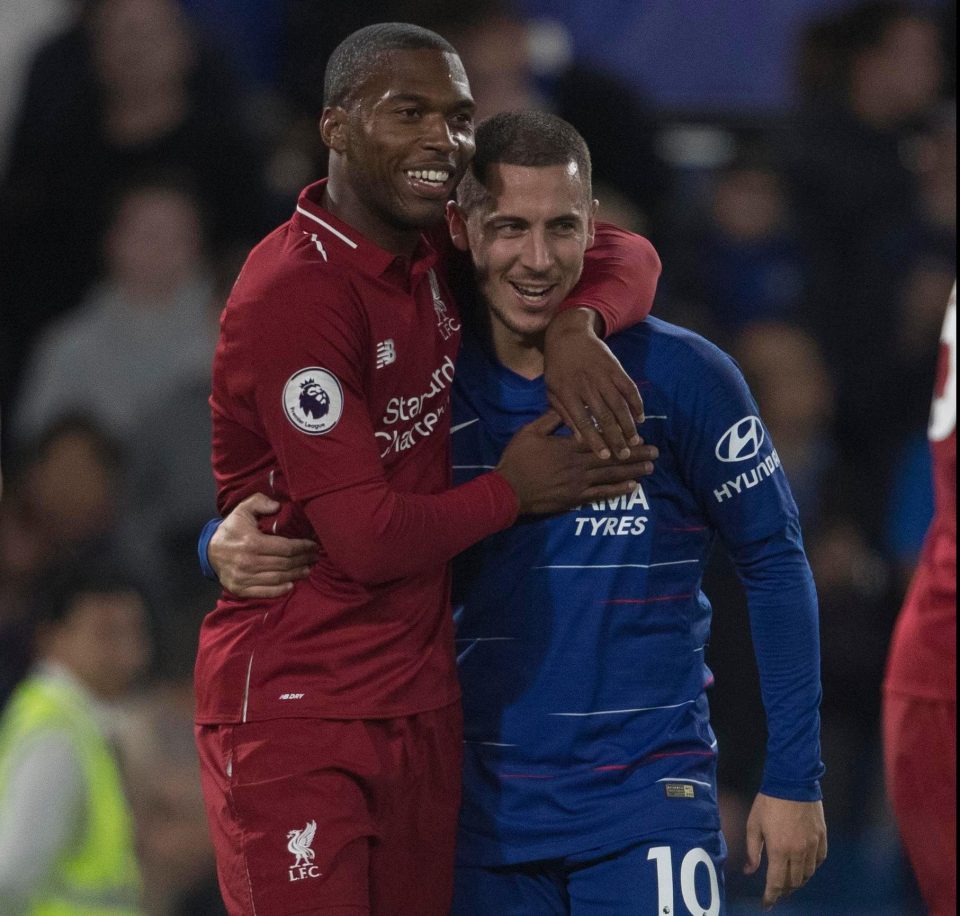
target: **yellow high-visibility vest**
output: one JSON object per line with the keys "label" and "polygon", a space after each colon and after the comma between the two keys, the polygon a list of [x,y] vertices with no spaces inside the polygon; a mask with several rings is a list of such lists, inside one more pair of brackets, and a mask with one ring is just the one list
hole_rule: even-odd
{"label": "yellow high-visibility vest", "polygon": [[40,675],[29,677],[16,688],[0,721],[0,799],[9,783],[13,751],[37,736],[53,731],[70,736],[80,764],[86,794],[80,838],[62,851],[45,885],[30,902],[29,916],[140,916],[141,880],[135,852],[132,818],[117,763],[83,695],[67,683]]}

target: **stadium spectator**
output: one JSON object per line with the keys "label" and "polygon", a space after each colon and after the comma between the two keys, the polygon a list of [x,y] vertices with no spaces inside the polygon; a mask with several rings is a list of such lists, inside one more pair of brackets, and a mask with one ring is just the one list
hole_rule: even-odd
{"label": "stadium spectator", "polygon": [[[756,321],[748,324],[735,336],[732,351],[756,397],[765,421],[789,476],[804,528],[809,534],[819,529],[828,500],[833,500],[831,480],[838,458],[831,434],[836,400],[832,377],[817,343],[810,334],[798,326],[779,321]],[[785,380],[804,379],[803,385],[787,384]]]}
{"label": "stadium spectator", "polygon": [[[215,267],[210,294],[203,308],[204,338],[210,346],[206,354],[171,380],[171,385],[152,393],[138,413],[127,446],[122,537],[151,572],[151,581],[157,584],[157,603],[163,608],[162,620],[188,642],[192,658],[197,632],[178,629],[185,605],[195,606],[196,531],[216,512],[216,490],[210,463],[211,424],[210,405],[210,367],[221,313],[247,252],[223,259]],[[207,609],[215,603],[217,594],[207,592]],[[164,645],[174,653],[182,650]]]}
{"label": "stadium spectator", "polygon": [[118,707],[146,667],[149,650],[143,599],[125,578],[87,559],[74,566],[67,561],[49,575],[39,591],[33,616],[36,625],[35,668],[17,687],[0,719],[0,896],[5,914],[74,913],[96,910],[130,916],[140,913],[140,874],[135,849],[135,833],[119,763],[114,750]]}
{"label": "stadium spectator", "polygon": [[[191,671],[192,654],[183,650],[193,642],[184,638],[179,647],[168,643],[165,654],[176,654],[177,660],[163,659],[166,674],[130,705],[120,737],[132,811],[136,821],[147,911],[158,916],[183,916],[189,900],[205,900],[204,909],[192,911],[198,916],[214,916],[225,913],[217,891],[215,862],[200,789],[196,748],[193,739],[193,693]],[[194,616],[194,638],[199,615]]]}
{"label": "stadium spectator", "polygon": [[[939,27],[933,17],[906,3],[872,0],[815,28],[824,48],[817,58],[815,85],[788,136],[790,188],[810,276],[804,311],[838,379],[838,413],[836,431],[845,459],[855,462],[861,454],[875,454],[893,447],[886,409],[898,381],[890,366],[894,363],[897,294],[915,256],[907,230],[917,224],[920,207],[918,179],[903,151],[939,103],[944,71]],[[874,461],[858,477],[858,511],[873,538],[877,538],[883,503],[875,498],[887,485],[887,467]]]}
{"label": "stadium spectator", "polygon": [[161,178],[138,183],[121,193],[104,245],[106,268],[102,282],[92,289],[80,307],[48,328],[38,342],[26,373],[15,425],[19,442],[26,443],[63,414],[82,412],[93,418],[124,447],[156,404],[169,396],[184,379],[208,374],[216,335],[208,312],[213,287],[206,261],[201,213],[193,196],[174,182]]}
{"label": "stadium spectator", "polygon": [[123,515],[123,469],[119,447],[94,423],[83,416],[65,416],[42,433],[37,442],[16,457],[7,495],[0,506],[0,629],[4,635],[0,642],[0,701],[21,673],[29,654],[31,596],[40,583],[44,570],[50,569],[60,558],[79,552],[104,556],[127,569],[141,568],[144,586],[151,581],[152,565],[142,562],[119,532],[118,524]]}
{"label": "stadium spectator", "polygon": [[753,322],[795,321],[799,314],[805,282],[805,267],[792,221],[792,214],[781,176],[767,154],[745,152],[715,174],[706,215],[695,211],[678,220],[670,247],[675,265],[672,294],[687,326],[702,330],[711,338],[731,345],[742,328]]}
{"label": "stadium spectator", "polygon": [[0,175],[4,174],[8,148],[30,62],[37,48],[50,36],[66,26],[81,4],[72,0],[7,0],[0,9],[0,86],[5,87],[0,97]]}
{"label": "stadium spectator", "polygon": [[512,5],[502,0],[483,0],[466,5],[454,5],[438,0],[408,0],[409,17],[445,35],[460,50],[482,118],[500,111],[533,109],[548,110],[576,125],[591,147],[597,184],[608,185],[631,202],[642,213],[641,231],[656,238],[667,214],[664,206],[670,190],[670,173],[655,151],[653,118],[644,99],[613,76],[580,62],[571,52],[569,35],[536,31],[516,11]]}
{"label": "stadium spectator", "polygon": [[[747,326],[738,337],[733,351],[752,387],[795,491],[806,542],[821,600],[822,662],[824,693],[824,754],[827,764],[824,788],[834,837],[847,839],[865,826],[872,810],[863,797],[879,798],[881,792],[877,764],[878,680],[881,675],[892,620],[888,611],[890,591],[895,584],[881,554],[865,538],[851,506],[844,499],[852,469],[843,464],[831,434],[835,405],[833,382],[818,345],[809,333],[795,326],[771,323]],[[729,632],[720,629],[717,634],[718,676],[750,663]],[[750,719],[749,697],[721,697],[724,727]],[[734,753],[748,758],[750,741],[740,734]],[[729,582],[724,593],[737,591]]]}
{"label": "stadium spectator", "polygon": [[[212,245],[253,241],[265,228],[261,155],[244,127],[233,83],[195,38],[175,0],[93,0],[76,27],[40,49],[32,68],[11,153],[10,166],[0,190],[0,299],[10,344],[3,400],[13,398],[21,360],[46,322],[76,304],[101,271],[100,246],[109,221],[113,190],[149,172],[178,171],[192,184],[210,221]],[[49,269],[49,252],[56,252],[57,270]]]}
{"label": "stadium spectator", "polygon": [[122,470],[119,448],[95,423],[78,414],[63,417],[51,426],[22,454],[13,474],[9,493],[0,510],[0,585],[3,590],[3,612],[9,612],[22,604],[15,597],[29,588],[41,569],[53,563],[58,555],[85,547],[109,550],[121,512]]}

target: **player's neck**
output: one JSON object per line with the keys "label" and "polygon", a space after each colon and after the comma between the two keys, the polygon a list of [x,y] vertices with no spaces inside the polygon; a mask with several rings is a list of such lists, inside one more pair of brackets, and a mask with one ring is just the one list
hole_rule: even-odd
{"label": "player's neck", "polygon": [[544,335],[520,335],[495,319],[490,322],[490,337],[493,351],[498,361],[504,366],[521,377],[531,380],[541,377],[544,373]]}
{"label": "player's neck", "polygon": [[325,209],[344,223],[356,230],[368,240],[385,251],[408,259],[412,258],[421,238],[421,233],[419,229],[407,227],[399,227],[389,223],[376,213],[356,195],[348,182],[336,180],[332,173],[325,189],[323,205]]}

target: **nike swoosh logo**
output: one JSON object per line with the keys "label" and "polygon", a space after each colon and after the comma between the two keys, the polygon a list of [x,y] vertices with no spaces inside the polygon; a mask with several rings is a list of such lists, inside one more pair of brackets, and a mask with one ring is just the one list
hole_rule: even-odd
{"label": "nike swoosh logo", "polygon": [[452,435],[475,424],[479,422],[479,417],[472,420],[458,425],[451,428],[451,435]]}

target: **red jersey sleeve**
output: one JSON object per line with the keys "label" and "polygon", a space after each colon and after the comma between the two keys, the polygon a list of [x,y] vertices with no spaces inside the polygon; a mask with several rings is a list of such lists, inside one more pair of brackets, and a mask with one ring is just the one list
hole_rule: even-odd
{"label": "red jersey sleeve", "polygon": [[605,323],[605,337],[643,321],[651,311],[662,267],[660,259],[654,247],[646,238],[606,223],[597,223],[595,244],[587,251],[581,280],[568,297],[561,309],[588,307],[599,313]]}
{"label": "red jersey sleeve", "polygon": [[[449,473],[445,427],[406,457],[405,480],[422,480],[421,492],[398,492],[391,484],[376,437],[369,391],[370,337],[361,296],[348,273],[318,285],[316,274],[305,270],[270,279],[269,286],[237,290],[224,318],[215,376],[215,389],[226,392],[226,403],[213,405],[248,427],[260,428],[292,501],[305,514],[329,559],[348,577],[365,585],[388,581],[435,569],[475,542],[512,524],[518,511],[515,493],[501,476],[492,472],[462,487],[444,491]],[[409,466],[420,460],[423,469]]]}

